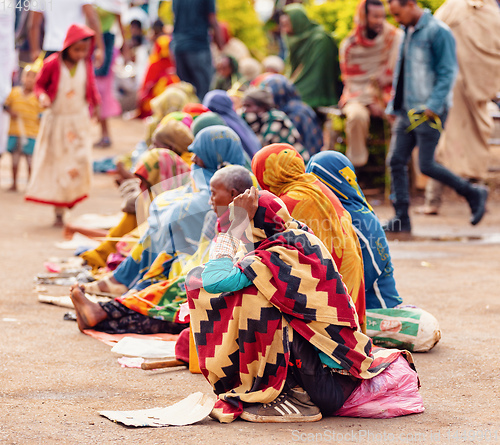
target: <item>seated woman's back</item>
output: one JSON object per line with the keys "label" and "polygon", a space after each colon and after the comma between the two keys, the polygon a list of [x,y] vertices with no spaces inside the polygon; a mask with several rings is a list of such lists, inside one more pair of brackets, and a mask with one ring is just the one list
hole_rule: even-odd
{"label": "seated woman's back", "polygon": [[305,223],[325,245],[331,253],[349,293],[352,298],[357,310],[361,326],[365,322],[365,296],[362,255],[360,245],[349,214],[342,206],[337,197],[313,175],[306,174],[304,161],[297,152],[288,144],[272,144],[259,151],[252,161],[252,169],[261,187],[280,197],[286,205],[292,217]]}
{"label": "seated woman's back", "polygon": [[393,268],[387,240],[379,220],[368,203],[361,189],[358,184],[353,165],[346,156],[338,152],[332,151],[325,151],[312,157],[307,166],[306,171],[313,174],[321,180],[330,190],[336,194],[346,210],[350,213],[354,227],[358,235],[362,250],[364,266],[366,305],[367,309],[384,308],[392,308],[403,302],[397,291],[393,273]]}

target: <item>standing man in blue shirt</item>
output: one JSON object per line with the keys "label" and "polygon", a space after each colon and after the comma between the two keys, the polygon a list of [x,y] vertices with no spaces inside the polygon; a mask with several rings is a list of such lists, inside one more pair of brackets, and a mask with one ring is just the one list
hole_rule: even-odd
{"label": "standing man in blue shirt", "polygon": [[451,103],[453,87],[457,71],[457,63],[454,38],[447,25],[433,17],[430,11],[422,9],[417,5],[416,0],[389,0],[390,10],[396,21],[404,27],[405,35],[396,69],[393,84],[393,99],[389,102],[386,112],[393,119],[392,137],[388,160],[391,176],[392,189],[391,198],[396,213],[395,217],[387,222],[383,228],[388,232],[411,232],[411,225],[408,212],[409,202],[409,190],[407,165],[414,147],[419,146],[419,165],[422,173],[447,185],[466,198],[472,213],[470,222],[474,225],[480,222],[484,214],[489,190],[485,187],[473,185],[454,174],[435,161],[434,154]]}
{"label": "standing man in blue shirt", "polygon": [[188,82],[195,86],[200,102],[209,90],[214,71],[210,49],[209,27],[213,30],[214,41],[221,50],[223,45],[221,34],[216,17],[215,0],[173,0],[172,4],[174,16],[173,47],[177,70],[177,74],[181,80]]}

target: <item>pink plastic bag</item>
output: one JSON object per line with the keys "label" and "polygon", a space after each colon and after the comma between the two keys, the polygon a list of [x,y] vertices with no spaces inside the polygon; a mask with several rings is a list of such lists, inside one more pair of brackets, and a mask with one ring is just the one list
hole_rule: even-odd
{"label": "pink plastic bag", "polygon": [[404,357],[400,356],[384,371],[376,377],[361,382],[344,404],[342,408],[334,414],[338,416],[376,418],[389,418],[416,413],[420,413],[424,411],[423,401],[418,390],[418,380],[417,373],[412,370]]}

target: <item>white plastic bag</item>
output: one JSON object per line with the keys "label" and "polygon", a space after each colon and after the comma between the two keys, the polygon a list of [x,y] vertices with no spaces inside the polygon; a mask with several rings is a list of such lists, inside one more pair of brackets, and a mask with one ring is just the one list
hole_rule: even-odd
{"label": "white plastic bag", "polygon": [[441,333],[437,319],[427,311],[413,306],[398,306],[398,307],[386,309],[371,309],[366,311],[367,327],[367,334],[373,341],[375,345],[388,348],[406,349],[412,352],[426,352],[433,348],[439,341],[441,337]]}

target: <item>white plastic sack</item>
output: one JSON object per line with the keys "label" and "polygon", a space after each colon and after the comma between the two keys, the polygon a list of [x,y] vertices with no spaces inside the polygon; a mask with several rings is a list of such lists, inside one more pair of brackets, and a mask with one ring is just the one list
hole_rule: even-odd
{"label": "white plastic sack", "polygon": [[385,309],[371,309],[366,311],[367,327],[367,335],[372,338],[374,344],[382,347],[404,349],[414,352],[427,352],[437,344],[441,338],[441,333],[437,319],[427,311],[413,306],[400,306],[395,308]]}

